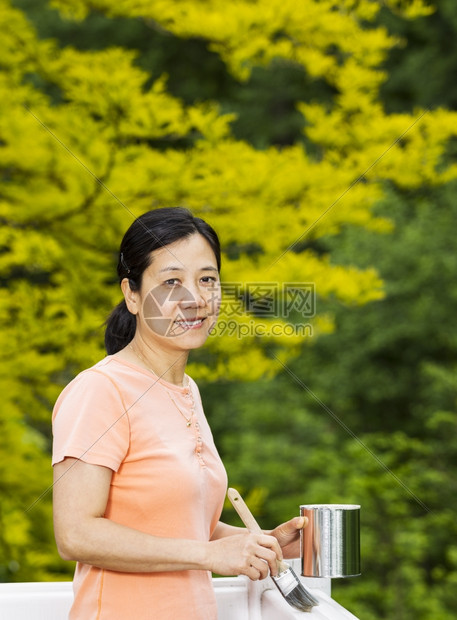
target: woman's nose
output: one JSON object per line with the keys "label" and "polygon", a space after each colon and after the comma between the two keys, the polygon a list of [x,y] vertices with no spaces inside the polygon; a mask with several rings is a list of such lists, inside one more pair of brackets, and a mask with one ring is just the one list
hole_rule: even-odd
{"label": "woman's nose", "polygon": [[202,292],[198,287],[193,287],[188,290],[189,295],[185,295],[187,296],[181,302],[181,306],[184,308],[193,308],[202,307],[206,306],[207,302],[206,298]]}

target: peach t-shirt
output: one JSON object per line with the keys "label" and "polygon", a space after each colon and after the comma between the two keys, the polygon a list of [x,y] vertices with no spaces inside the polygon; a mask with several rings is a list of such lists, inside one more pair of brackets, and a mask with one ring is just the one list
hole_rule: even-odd
{"label": "peach t-shirt", "polygon": [[[189,387],[180,387],[157,378],[146,370],[113,356],[108,356],[93,367],[81,373],[63,390],[56,403],[53,414],[53,465],[68,457],[75,457],[89,463],[109,467],[113,472],[105,518],[155,536],[208,541],[219,521],[227,486],[227,476],[213,441],[212,435],[204,414],[197,386],[191,379]],[[198,570],[155,573],[129,573],[112,571],[78,563],[74,578],[75,599],[69,620],[183,619],[216,620],[217,610],[210,572]],[[189,388],[194,398],[196,414],[190,428],[176,406],[189,418],[190,412]]]}

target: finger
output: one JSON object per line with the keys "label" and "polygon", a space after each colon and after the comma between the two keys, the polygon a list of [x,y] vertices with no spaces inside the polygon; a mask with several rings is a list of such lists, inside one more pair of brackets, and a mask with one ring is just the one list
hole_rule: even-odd
{"label": "finger", "polygon": [[303,516],[295,517],[279,526],[278,531],[283,535],[288,535],[295,534],[297,530],[303,529],[308,523],[308,518]]}
{"label": "finger", "polygon": [[245,573],[247,577],[253,581],[256,581],[262,579],[262,574],[260,570],[253,565],[251,564]]}
{"label": "finger", "polygon": [[261,535],[258,540],[258,544],[265,548],[270,549],[274,552],[278,560],[282,560],[283,558],[282,550],[277,538],[275,536],[267,535]]}
{"label": "finger", "polygon": [[265,579],[269,573],[269,564],[265,560],[261,558],[255,557],[252,561],[251,568],[258,573],[257,574],[256,579],[259,580]]}
{"label": "finger", "polygon": [[[266,572],[265,577],[268,573],[268,568],[272,575],[276,576],[278,572],[278,554],[275,549],[263,546],[259,546],[256,555],[263,562],[264,568]],[[282,551],[281,553],[281,559],[282,557]],[[255,567],[258,567],[257,563]]]}
{"label": "finger", "polygon": [[300,516],[302,517],[296,517],[291,520],[296,523],[295,524],[296,529],[304,529],[308,524],[308,517],[304,516]]}

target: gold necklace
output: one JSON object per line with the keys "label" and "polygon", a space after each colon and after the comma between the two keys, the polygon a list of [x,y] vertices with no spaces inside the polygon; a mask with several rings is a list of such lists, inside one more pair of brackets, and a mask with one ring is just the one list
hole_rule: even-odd
{"label": "gold necklace", "polygon": [[[192,391],[189,380],[188,379],[187,386],[188,391],[191,401],[191,415],[188,417],[186,416],[176,402],[167,389],[163,386],[170,399],[173,403],[186,422],[186,426],[189,427],[192,425],[192,420],[195,413],[195,403]],[[132,344],[130,343],[128,345],[133,352],[135,356],[139,358],[150,372],[152,372],[156,377],[160,378],[155,372],[147,363],[144,357],[140,352],[133,348]]]}
{"label": "gold necklace", "polygon": [[169,397],[179,412],[183,417],[186,421],[186,426],[189,427],[192,425],[192,420],[195,413],[195,404],[191,388],[190,389],[190,385],[188,388],[191,401],[191,414],[189,418],[187,418],[187,417],[178,405],[174,399],[171,395],[168,390],[166,390]]}

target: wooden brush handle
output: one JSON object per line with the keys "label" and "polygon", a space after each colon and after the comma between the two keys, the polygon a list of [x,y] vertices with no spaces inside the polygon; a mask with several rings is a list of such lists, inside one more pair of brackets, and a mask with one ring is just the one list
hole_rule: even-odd
{"label": "wooden brush handle", "polygon": [[[258,524],[248,507],[237,490],[229,487],[227,494],[230,501],[247,529],[254,533],[264,533],[260,526]],[[281,572],[288,569],[289,565],[282,561],[277,560],[278,570]]]}
{"label": "wooden brush handle", "polygon": [[252,532],[257,533],[263,533],[263,531],[256,521],[246,504],[237,490],[229,487],[227,494],[233,506],[237,512],[245,526]]}

